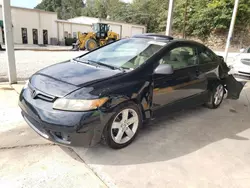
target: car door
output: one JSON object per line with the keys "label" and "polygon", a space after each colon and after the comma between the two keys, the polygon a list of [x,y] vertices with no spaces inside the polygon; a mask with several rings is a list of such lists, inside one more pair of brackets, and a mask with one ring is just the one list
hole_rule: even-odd
{"label": "car door", "polygon": [[218,79],[219,69],[219,61],[217,56],[209,49],[204,46],[199,46],[198,49],[198,59],[199,63],[198,68],[198,73],[200,80],[204,83],[202,88],[204,92],[207,90],[208,86],[207,87],[208,81],[216,79],[216,80]]}
{"label": "car door", "polygon": [[174,70],[173,74],[168,75],[158,74],[154,74],[153,78],[154,80],[153,105],[154,109],[161,107],[173,102],[201,93],[203,87],[201,83],[197,74],[198,73],[197,68],[198,65],[197,50],[196,46],[188,43],[181,43],[183,44],[178,43],[178,44],[174,46],[166,52],[159,62],[161,64],[170,64]]}

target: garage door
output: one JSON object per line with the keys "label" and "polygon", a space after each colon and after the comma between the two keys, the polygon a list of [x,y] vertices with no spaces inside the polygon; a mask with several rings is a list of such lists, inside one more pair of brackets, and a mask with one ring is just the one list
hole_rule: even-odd
{"label": "garage door", "polygon": [[110,25],[110,31],[112,31],[120,35],[118,36],[121,37],[121,25],[108,24]]}
{"label": "garage door", "polygon": [[136,27],[132,27],[132,36],[137,34],[141,34],[144,33],[144,28]]}

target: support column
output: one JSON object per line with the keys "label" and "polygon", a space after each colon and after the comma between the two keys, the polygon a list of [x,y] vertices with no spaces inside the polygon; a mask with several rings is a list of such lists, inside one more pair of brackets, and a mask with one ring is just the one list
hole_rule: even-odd
{"label": "support column", "polygon": [[234,27],[236,19],[238,9],[239,1],[240,0],[235,0],[234,8],[232,17],[230,27],[228,36],[225,50],[225,59],[224,57],[225,62],[227,61],[229,46],[230,48],[230,43],[233,35]]}
{"label": "support column", "polygon": [[12,84],[17,82],[16,68],[15,61],[14,44],[13,37],[12,24],[11,13],[10,0],[4,0],[2,1],[3,15],[4,28],[5,32],[4,31],[5,38],[5,42],[7,58],[8,67],[8,71],[9,83]]}
{"label": "support column", "polygon": [[175,0],[169,0],[168,14],[167,23],[166,30],[166,34],[167,36],[171,36],[172,32],[172,27],[173,15],[174,1]]}

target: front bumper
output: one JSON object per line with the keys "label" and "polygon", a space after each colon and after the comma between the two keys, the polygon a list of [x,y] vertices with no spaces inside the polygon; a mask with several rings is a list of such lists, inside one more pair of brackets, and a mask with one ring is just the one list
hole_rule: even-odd
{"label": "front bumper", "polygon": [[85,112],[74,112],[55,110],[53,108],[53,103],[39,99],[33,99],[30,94],[29,89],[23,89],[20,95],[19,100],[19,105],[22,111],[22,115],[29,126],[42,137],[56,143],[64,145],[78,146],[82,146],[86,147],[95,145],[97,143],[101,140],[102,133],[105,126],[105,122],[101,121],[103,114],[98,110],[91,111]]}

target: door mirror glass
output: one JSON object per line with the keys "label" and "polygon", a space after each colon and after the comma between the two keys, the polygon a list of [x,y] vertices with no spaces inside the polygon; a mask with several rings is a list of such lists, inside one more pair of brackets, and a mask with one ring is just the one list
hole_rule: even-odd
{"label": "door mirror glass", "polygon": [[240,48],[240,53],[242,53],[246,50],[243,48],[241,50]]}
{"label": "door mirror glass", "polygon": [[161,64],[155,69],[154,73],[157,74],[168,75],[173,74],[174,71],[172,65],[166,64]]}

